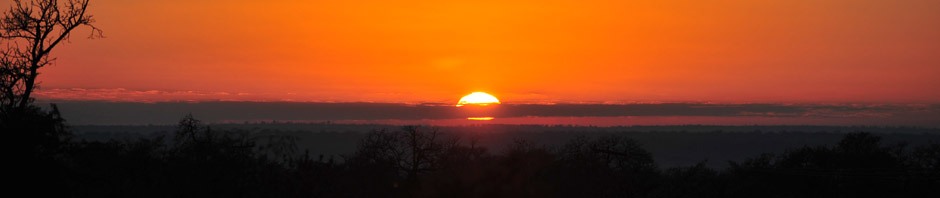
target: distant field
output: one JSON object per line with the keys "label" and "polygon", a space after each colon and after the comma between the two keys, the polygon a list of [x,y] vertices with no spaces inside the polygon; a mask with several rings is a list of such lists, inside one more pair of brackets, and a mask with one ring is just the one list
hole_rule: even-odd
{"label": "distant field", "polygon": [[[930,142],[940,142],[940,128],[888,127],[841,127],[819,126],[648,126],[616,127],[554,126],[522,125],[477,125],[475,126],[458,126],[426,127],[425,130],[439,130],[446,133],[449,138],[458,138],[461,144],[468,144],[472,141],[495,152],[500,152],[507,146],[517,140],[526,140],[538,145],[550,147],[560,146],[572,139],[582,136],[622,135],[636,140],[651,152],[659,165],[666,167],[691,165],[706,160],[708,165],[714,167],[725,167],[729,160],[738,161],[764,153],[782,151],[803,146],[818,146],[835,144],[846,132],[870,132],[882,137],[885,144],[907,143],[914,146]],[[338,159],[355,151],[359,139],[371,130],[398,130],[401,126],[391,125],[363,124],[322,124],[260,123],[258,124],[211,124],[212,130],[247,132],[261,139],[271,135],[288,135],[298,137],[297,146],[300,151],[307,150],[312,154],[338,157]],[[72,125],[76,140],[134,140],[140,138],[149,138],[165,135],[171,138],[176,126],[168,125]]]}

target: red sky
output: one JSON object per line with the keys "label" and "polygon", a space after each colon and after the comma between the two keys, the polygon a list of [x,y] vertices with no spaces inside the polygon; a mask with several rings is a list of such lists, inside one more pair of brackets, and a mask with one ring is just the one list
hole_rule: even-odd
{"label": "red sky", "polygon": [[384,102],[456,102],[462,95],[475,91],[486,91],[506,102],[702,101],[719,102],[849,102],[932,103],[940,101],[940,0],[766,0],[558,1],[548,0],[526,1],[408,1],[199,0],[168,0],[152,1],[92,0],[91,9],[107,39],[84,40],[87,30],[77,30],[70,43],[55,50],[56,64],[42,70],[42,97],[58,99],[157,100],[217,100],[369,101]]}

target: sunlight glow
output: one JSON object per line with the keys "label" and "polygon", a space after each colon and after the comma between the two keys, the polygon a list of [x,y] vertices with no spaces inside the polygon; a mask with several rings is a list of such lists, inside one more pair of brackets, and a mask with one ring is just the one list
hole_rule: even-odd
{"label": "sunlight glow", "polygon": [[478,121],[488,121],[493,120],[496,118],[492,117],[468,117],[467,120]]}
{"label": "sunlight glow", "polygon": [[485,106],[493,104],[500,104],[500,101],[495,97],[491,95],[484,92],[474,92],[461,98],[458,102],[456,106],[459,107],[466,105],[474,105]]}

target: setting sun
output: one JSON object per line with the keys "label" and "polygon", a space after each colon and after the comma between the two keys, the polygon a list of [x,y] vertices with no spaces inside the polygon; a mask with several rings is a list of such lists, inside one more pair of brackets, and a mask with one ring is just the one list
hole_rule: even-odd
{"label": "setting sun", "polygon": [[466,105],[473,105],[486,106],[492,104],[500,104],[500,101],[495,97],[487,93],[483,92],[474,92],[461,98],[458,102],[456,106],[459,107]]}

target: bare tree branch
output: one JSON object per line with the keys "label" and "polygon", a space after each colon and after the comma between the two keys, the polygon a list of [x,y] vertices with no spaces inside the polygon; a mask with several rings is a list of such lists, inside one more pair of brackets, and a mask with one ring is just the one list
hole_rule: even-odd
{"label": "bare tree branch", "polygon": [[39,69],[52,64],[55,59],[49,56],[52,50],[64,40],[68,40],[71,32],[80,27],[87,27],[91,29],[90,39],[103,37],[100,29],[93,25],[95,20],[87,11],[89,0],[13,0],[13,5],[5,12],[0,20],[0,43],[5,43],[8,47],[0,52],[0,93],[0,112],[7,113],[24,109],[32,103],[31,93],[38,87],[36,79],[39,74]]}

